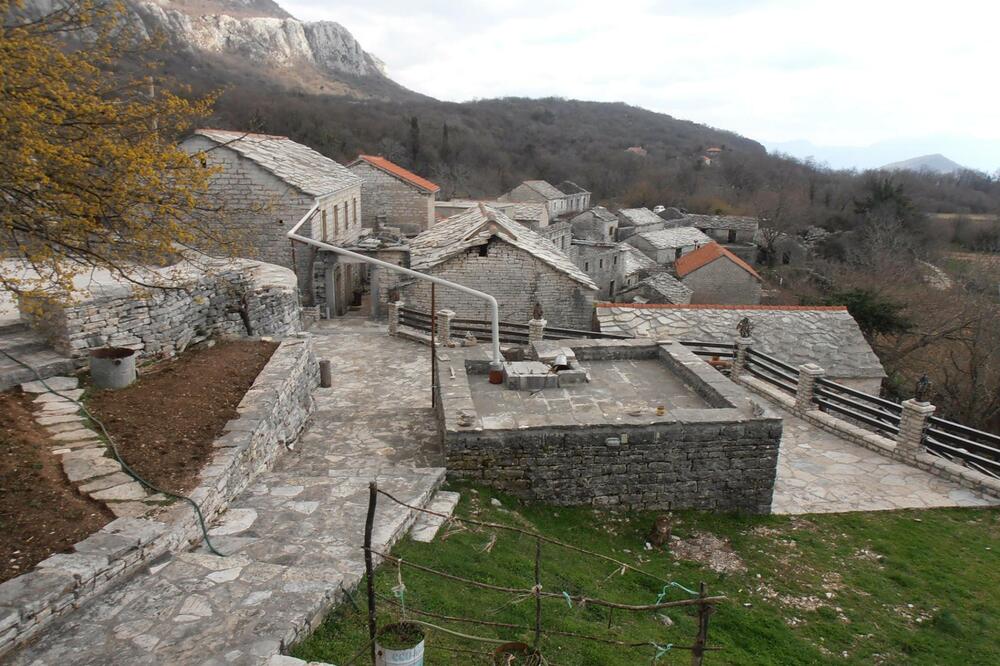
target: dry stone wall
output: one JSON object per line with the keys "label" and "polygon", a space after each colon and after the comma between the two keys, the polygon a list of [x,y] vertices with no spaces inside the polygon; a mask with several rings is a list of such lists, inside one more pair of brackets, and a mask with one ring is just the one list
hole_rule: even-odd
{"label": "dry stone wall", "polygon": [[427,229],[433,224],[435,211],[434,204],[435,196],[421,191],[382,170],[361,161],[350,167],[351,171],[363,179],[362,190],[363,210],[362,223],[365,228],[375,228],[377,221],[381,220],[384,225],[399,228],[404,235],[415,235]]}

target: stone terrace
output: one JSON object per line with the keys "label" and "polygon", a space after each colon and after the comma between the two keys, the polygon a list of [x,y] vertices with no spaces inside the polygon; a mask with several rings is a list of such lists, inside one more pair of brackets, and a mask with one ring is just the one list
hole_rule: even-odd
{"label": "stone terrace", "polygon": [[[416,344],[390,338],[380,328],[361,320],[342,320],[321,329],[315,339],[317,356],[333,360],[333,388],[316,390],[317,411],[299,442],[237,500],[211,532],[215,546],[228,556],[221,559],[201,549],[159,563],[85,607],[41,636],[37,643],[12,658],[14,664],[65,666],[72,664],[160,664],[181,665],[262,664],[316,625],[330,606],[343,600],[343,589],[356,585],[364,570],[361,546],[370,479],[377,478],[381,487],[407,502],[426,503],[443,478],[437,435],[430,404],[428,355]],[[385,549],[406,530],[413,518],[408,512],[383,502],[376,518],[375,548]]]}

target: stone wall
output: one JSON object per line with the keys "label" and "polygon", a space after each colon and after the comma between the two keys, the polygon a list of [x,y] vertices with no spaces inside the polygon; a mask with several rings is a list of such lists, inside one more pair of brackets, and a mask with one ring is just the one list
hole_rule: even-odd
{"label": "stone wall", "polygon": [[604,300],[614,300],[615,296],[625,288],[625,282],[623,274],[624,266],[624,252],[615,244],[599,244],[583,242],[574,242],[568,254],[575,264],[589,276],[600,288],[597,298]]}
{"label": "stone wall", "polygon": [[709,263],[682,278],[682,282],[692,290],[691,304],[759,304],[761,296],[761,285],[759,280],[731,261],[722,258]]}
{"label": "stone wall", "polygon": [[404,235],[415,235],[427,229],[435,222],[435,195],[426,193],[411,185],[363,161],[359,161],[350,167],[351,171],[362,178],[362,196],[364,207],[362,221],[364,228],[375,228],[377,220],[382,217],[384,225],[399,228]]}
{"label": "stone wall", "polygon": [[554,222],[546,226],[535,229],[536,233],[554,244],[556,248],[568,255],[571,251],[572,235],[572,225],[568,222]]}
{"label": "stone wall", "polygon": [[[176,288],[145,293],[132,285],[119,283],[94,286],[75,303],[36,300],[21,303],[22,318],[42,334],[58,352],[84,363],[90,349],[107,345],[138,349],[142,357],[168,357],[180,352],[193,342],[217,335],[287,335],[301,330],[300,309],[295,276],[290,270],[272,265],[243,260],[219,264],[208,272],[190,265],[175,267],[174,272],[164,274]],[[248,333],[240,309],[245,311],[251,329]]]}
{"label": "stone wall", "polygon": [[[45,627],[164,554],[182,551],[201,541],[202,535],[197,518],[188,502],[178,500],[158,514],[139,518],[118,518],[74,547],[73,552],[56,554],[38,564],[32,571],[0,584],[0,656],[31,639]],[[318,366],[308,334],[283,341],[238,406],[239,417],[226,425],[225,434],[213,443],[214,456],[199,475],[199,485],[188,496],[199,505],[207,524],[217,517],[261,472],[270,467],[289,442],[297,438],[314,408],[312,391],[318,384]]]}
{"label": "stone wall", "polygon": [[[550,326],[590,330],[592,324],[594,291],[551,267],[531,254],[500,240],[493,239],[484,247],[488,256],[480,256],[480,247],[474,247],[432,268],[427,273],[492,295],[499,301],[501,321],[524,322],[530,320],[535,302],[540,302]],[[437,286],[436,291],[436,308],[454,310],[458,318],[488,320],[490,316],[489,307],[485,301],[453,289]],[[430,282],[416,281],[401,287],[401,296],[407,307],[426,312],[431,312]]]}

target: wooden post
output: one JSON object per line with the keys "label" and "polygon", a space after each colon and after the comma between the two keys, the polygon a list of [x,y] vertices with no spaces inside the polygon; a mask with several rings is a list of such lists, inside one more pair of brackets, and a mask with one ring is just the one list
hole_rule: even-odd
{"label": "wooden post", "polygon": [[364,541],[368,607],[368,617],[371,664],[376,665],[376,646],[375,641],[377,628],[376,613],[376,603],[374,579],[374,568],[372,550],[372,537],[377,499],[377,483],[373,480],[369,485],[369,502],[366,520]]}
{"label": "wooden post", "polygon": [[535,626],[534,647],[536,651],[540,650],[541,632],[541,588],[540,573],[541,551],[541,540],[536,538],[536,545],[534,575],[535,583]]}
{"label": "wooden post", "polygon": [[436,405],[435,391],[436,375],[436,328],[437,324],[436,317],[436,283],[431,282],[431,321],[430,328],[431,342],[430,346],[431,350],[431,405],[433,409]]}
{"label": "wooden post", "polygon": [[[712,605],[704,603],[699,604],[698,617],[698,631],[692,651],[692,666],[702,666],[703,662],[703,656],[706,648],[708,631],[709,617],[713,611]],[[706,583],[702,582],[700,585],[700,591],[699,598],[703,599],[708,596]]]}

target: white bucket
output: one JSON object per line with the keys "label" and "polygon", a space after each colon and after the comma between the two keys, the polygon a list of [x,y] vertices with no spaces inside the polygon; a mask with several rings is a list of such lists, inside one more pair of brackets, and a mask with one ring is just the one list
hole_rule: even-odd
{"label": "white bucket", "polygon": [[376,641],[376,666],[423,666],[424,660],[424,641],[422,641],[414,647],[402,650],[391,650],[383,648]]}

